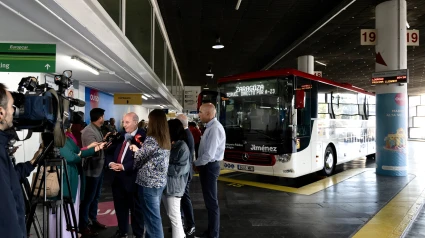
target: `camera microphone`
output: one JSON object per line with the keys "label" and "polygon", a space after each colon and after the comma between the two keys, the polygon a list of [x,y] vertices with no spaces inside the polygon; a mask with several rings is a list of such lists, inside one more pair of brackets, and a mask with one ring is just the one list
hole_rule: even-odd
{"label": "camera microphone", "polygon": [[86,102],[75,98],[69,97],[65,98],[70,101],[70,106],[84,107],[86,103],[84,103]]}

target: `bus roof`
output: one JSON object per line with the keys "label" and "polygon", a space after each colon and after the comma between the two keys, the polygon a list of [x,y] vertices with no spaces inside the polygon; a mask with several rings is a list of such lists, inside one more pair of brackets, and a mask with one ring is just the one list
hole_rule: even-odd
{"label": "bus roof", "polygon": [[283,76],[287,76],[292,75],[302,77],[310,80],[315,81],[334,86],[355,92],[370,95],[375,97],[375,93],[367,91],[361,88],[352,85],[347,83],[341,83],[330,80],[313,75],[298,70],[292,69],[280,69],[276,70],[270,70],[253,72],[236,75],[229,76],[218,79],[218,84],[229,82],[241,81],[246,80],[252,79],[263,78]]}

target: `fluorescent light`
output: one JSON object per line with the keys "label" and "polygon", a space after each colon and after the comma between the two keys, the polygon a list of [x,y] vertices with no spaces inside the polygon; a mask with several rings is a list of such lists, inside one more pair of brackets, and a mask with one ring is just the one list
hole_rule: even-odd
{"label": "fluorescent light", "polygon": [[71,59],[73,59],[79,66],[92,73],[96,75],[99,75],[99,70],[90,64],[76,56],[72,56]]}
{"label": "fluorescent light", "polygon": [[223,46],[225,45],[221,44],[219,36],[216,41],[215,45],[212,46],[213,49],[221,49],[225,47]]}
{"label": "fluorescent light", "polygon": [[238,10],[242,1],[243,0],[238,0],[237,4],[235,8],[235,10]]}
{"label": "fluorescent light", "polygon": [[314,61],[317,63],[321,65],[326,66],[326,64],[318,61]]}
{"label": "fluorescent light", "polygon": [[271,107],[264,106],[260,106],[261,109],[270,109]]}
{"label": "fluorescent light", "polygon": [[208,87],[204,87],[203,89],[208,90],[209,88]]}
{"label": "fluorescent light", "polygon": [[410,26],[408,22],[406,20],[406,27],[409,28],[410,28]]}
{"label": "fluorescent light", "polygon": [[160,108],[165,108],[161,105],[159,105]]}
{"label": "fluorescent light", "polygon": [[206,73],[206,76],[213,77],[214,77],[214,74],[210,73]]}
{"label": "fluorescent light", "polygon": [[144,100],[148,100],[148,98],[146,96],[142,95],[142,97]]}
{"label": "fluorescent light", "polygon": [[152,96],[148,94],[144,93],[146,94],[143,95],[149,98],[152,98]]}

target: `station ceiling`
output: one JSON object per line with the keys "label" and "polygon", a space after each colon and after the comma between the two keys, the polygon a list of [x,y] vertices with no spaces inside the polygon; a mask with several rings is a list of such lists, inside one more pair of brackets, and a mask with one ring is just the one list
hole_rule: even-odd
{"label": "station ceiling", "polygon": [[[348,83],[373,91],[369,81],[375,68],[375,46],[360,46],[360,29],[375,29],[375,7],[383,0],[242,0],[239,9],[235,10],[238,0],[202,0],[194,1],[158,0],[159,5],[182,77],[185,85],[215,85],[218,78],[229,75],[261,70],[281,54],[288,53],[270,69],[287,68],[297,68],[297,57],[303,55],[313,55],[315,59],[326,64],[326,67],[315,63],[315,70],[323,72],[323,77],[336,81]],[[425,93],[425,46],[408,46],[408,66],[410,73],[409,94]],[[408,0],[407,5],[407,19],[411,29],[420,30],[420,39],[425,39],[425,0]],[[319,30],[289,53],[290,49],[347,5],[348,7]],[[218,36],[225,47],[220,50],[211,49]],[[214,78],[206,77],[205,73],[209,70],[210,64]]]}

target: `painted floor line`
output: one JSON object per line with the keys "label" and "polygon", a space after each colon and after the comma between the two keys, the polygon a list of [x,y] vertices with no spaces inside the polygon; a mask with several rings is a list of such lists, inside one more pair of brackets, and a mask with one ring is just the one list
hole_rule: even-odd
{"label": "painted floor line", "polygon": [[373,170],[375,169],[362,168],[354,169],[348,170],[326,178],[305,186],[298,188],[289,187],[285,186],[250,181],[234,179],[226,177],[221,176],[217,179],[220,181],[239,184],[256,187],[278,191],[287,192],[304,195],[310,195],[323,190],[327,188],[337,184],[352,177],[369,170]]}
{"label": "painted floor line", "polygon": [[416,177],[406,186],[386,205],[370,220],[352,237],[356,238],[371,237],[377,238],[384,237],[402,237],[403,235],[414,221],[415,218],[419,212],[425,201],[425,185],[423,181],[417,177]]}

